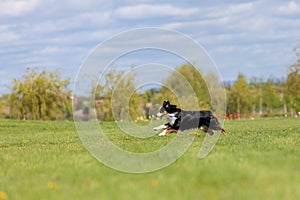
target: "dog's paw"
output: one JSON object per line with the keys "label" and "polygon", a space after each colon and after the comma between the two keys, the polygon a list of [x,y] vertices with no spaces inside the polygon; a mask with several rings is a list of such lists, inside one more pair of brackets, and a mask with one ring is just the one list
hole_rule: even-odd
{"label": "dog's paw", "polygon": [[159,125],[161,126],[154,127],[153,130],[155,131],[162,130],[167,128],[167,126],[163,125]]}
{"label": "dog's paw", "polygon": [[153,130],[156,131],[157,131],[162,129],[159,127],[154,127]]}
{"label": "dog's paw", "polygon": [[166,130],[165,130],[159,134],[160,137],[163,136],[167,135]]}
{"label": "dog's paw", "polygon": [[215,135],[214,134],[214,132],[210,129],[208,129],[207,133],[211,136]]}

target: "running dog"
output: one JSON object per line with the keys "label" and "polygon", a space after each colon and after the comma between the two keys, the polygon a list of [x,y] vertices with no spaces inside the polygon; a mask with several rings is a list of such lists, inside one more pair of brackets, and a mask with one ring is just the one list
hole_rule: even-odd
{"label": "running dog", "polygon": [[168,123],[161,125],[152,129],[155,131],[162,130],[164,131],[159,134],[159,136],[163,136],[169,134],[173,132],[183,131],[191,129],[199,129],[199,128],[205,132],[209,133],[210,135],[214,135],[213,130],[217,131],[221,131],[222,134],[228,134],[223,128],[218,121],[216,117],[214,117],[211,111],[188,111],[182,110],[175,105],[171,105],[169,101],[164,101],[156,116],[161,118],[166,115],[168,119]]}

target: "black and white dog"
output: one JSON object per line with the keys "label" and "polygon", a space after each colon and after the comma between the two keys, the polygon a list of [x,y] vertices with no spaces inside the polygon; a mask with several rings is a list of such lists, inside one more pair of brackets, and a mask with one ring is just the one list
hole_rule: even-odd
{"label": "black and white dog", "polygon": [[169,101],[164,101],[157,114],[158,117],[162,118],[163,116],[167,116],[168,120],[168,123],[161,125],[152,129],[155,131],[162,130],[164,131],[159,134],[159,136],[163,136],[175,132],[199,128],[213,136],[213,130],[219,131],[223,134],[228,134],[219,123],[217,118],[213,116],[212,111],[188,111],[182,110],[175,105],[171,105]]}

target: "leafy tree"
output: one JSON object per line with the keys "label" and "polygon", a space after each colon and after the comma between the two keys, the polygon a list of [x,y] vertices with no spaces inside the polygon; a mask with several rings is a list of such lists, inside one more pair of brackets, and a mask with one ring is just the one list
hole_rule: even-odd
{"label": "leafy tree", "polygon": [[156,102],[160,104],[164,100],[168,100],[175,104],[180,105],[184,109],[194,109],[198,101],[198,108],[205,109],[211,109],[210,97],[207,85],[202,75],[193,65],[188,64],[184,64],[178,68],[165,80],[164,85],[159,92],[155,97]]}
{"label": "leafy tree", "polygon": [[263,84],[262,91],[263,105],[267,114],[269,115],[269,114],[273,113],[273,110],[279,108],[281,105],[280,98],[280,94],[274,81],[272,78],[270,78]]}
{"label": "leafy tree", "polygon": [[71,92],[67,90],[67,88],[70,82],[68,79],[65,80],[60,77],[59,73],[55,72],[48,72],[44,70],[40,72],[36,69],[27,68],[25,75],[19,79],[14,79],[14,83],[12,88],[12,92],[9,96],[10,100],[10,113],[12,118],[21,119],[41,120],[45,120],[64,119],[71,116]]}
{"label": "leafy tree", "polygon": [[212,73],[208,73],[205,77],[207,81],[207,85],[209,89],[210,94],[211,98],[212,96],[210,104],[211,105],[210,109],[219,115],[226,115],[226,92],[225,88],[223,87],[223,83],[219,82],[216,74]]}
{"label": "leafy tree", "polygon": [[7,113],[6,114],[7,110],[6,110],[8,106],[8,99],[7,95],[2,95],[4,96],[0,97],[0,118],[2,118],[6,117]]}
{"label": "leafy tree", "polygon": [[95,94],[96,104],[97,115],[100,120],[106,121],[110,121],[114,120],[111,108],[111,100],[114,87],[117,82],[121,77],[123,73],[124,72],[117,72],[115,68],[109,72],[105,74],[104,81],[103,83],[97,85],[95,90]]}
{"label": "leafy tree", "polygon": [[268,116],[278,114],[282,115],[284,111],[284,107],[283,90],[284,83],[278,81],[277,82],[275,78],[271,77],[266,80],[263,79],[263,78],[259,78],[255,77],[250,79],[250,85],[252,92],[253,110],[261,115]]}
{"label": "leafy tree", "polygon": [[256,112],[258,112],[261,116],[263,113],[263,88],[264,82],[263,78],[254,77],[250,79],[250,86],[252,97],[253,111]]}
{"label": "leafy tree", "polygon": [[[155,101],[155,97],[159,91],[157,89],[151,88],[153,89],[147,90],[142,94],[141,99],[142,97],[143,107],[144,113],[147,119],[151,118],[149,117],[151,116],[149,115],[154,113],[150,113],[151,108],[155,105],[153,104],[157,104],[157,102]],[[160,101],[158,104],[161,104]]]}
{"label": "leafy tree", "polygon": [[173,89],[172,91],[169,87],[163,86],[162,87],[158,93],[154,96],[154,102],[157,104],[161,105],[164,100],[168,100],[173,104],[179,105],[179,102],[178,97],[175,93]]}
{"label": "leafy tree", "polygon": [[297,59],[296,63],[290,66],[289,71],[288,78],[287,76],[285,95],[285,99],[291,111],[291,113],[298,112],[300,112],[300,43],[294,48],[294,52],[297,58]]}
{"label": "leafy tree", "polygon": [[237,114],[244,113],[251,113],[252,109],[252,97],[250,88],[247,83],[246,80],[245,76],[240,73],[238,76],[236,83],[229,89],[228,94],[228,106],[227,104],[228,113],[232,114],[239,113]]}
{"label": "leafy tree", "polygon": [[2,96],[0,99],[0,118],[4,117],[3,116],[4,102],[3,104]]}
{"label": "leafy tree", "polygon": [[122,120],[131,120],[127,117],[134,119],[139,115],[139,108],[140,104],[139,99],[139,95],[136,93],[134,83],[134,75],[129,73],[127,74],[123,71],[117,71],[115,67],[104,75],[104,79],[101,83],[96,86],[95,95],[96,103],[96,107],[98,118],[103,121]]}

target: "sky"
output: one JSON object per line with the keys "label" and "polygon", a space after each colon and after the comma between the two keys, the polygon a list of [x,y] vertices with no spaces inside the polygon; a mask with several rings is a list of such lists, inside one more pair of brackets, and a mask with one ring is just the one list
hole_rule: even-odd
{"label": "sky", "polygon": [[[109,38],[122,32],[138,28],[149,27],[154,27],[177,31],[191,38],[205,49],[218,68],[224,81],[235,81],[238,73],[242,73],[249,78],[253,76],[267,78],[271,76],[282,78],[286,77],[288,70],[288,66],[296,62],[296,57],[292,50],[300,40],[300,2],[285,0],[261,0],[257,1],[243,0],[204,1],[194,0],[186,1],[156,0],[113,0],[109,1],[89,0],[67,0],[63,1],[53,0],[0,0],[0,95],[9,92],[13,78],[19,78],[24,74],[26,67],[37,67],[48,70],[59,70],[63,77],[74,79],[80,67],[91,51],[101,43]],[[139,56],[139,59],[151,60],[151,55]],[[131,56],[132,65],[136,64]]]}

